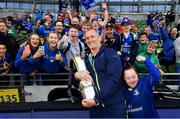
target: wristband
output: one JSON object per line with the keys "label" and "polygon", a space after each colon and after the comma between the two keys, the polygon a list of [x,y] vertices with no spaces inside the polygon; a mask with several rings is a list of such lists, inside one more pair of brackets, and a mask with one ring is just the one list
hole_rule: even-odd
{"label": "wristband", "polygon": [[94,99],[97,107],[98,106],[100,105],[100,104],[98,100],[96,99]]}

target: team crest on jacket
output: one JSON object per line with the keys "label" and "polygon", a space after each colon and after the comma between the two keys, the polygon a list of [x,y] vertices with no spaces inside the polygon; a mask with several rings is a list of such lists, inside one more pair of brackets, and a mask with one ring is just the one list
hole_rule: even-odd
{"label": "team crest on jacket", "polygon": [[133,93],[135,95],[139,95],[139,92],[136,88]]}

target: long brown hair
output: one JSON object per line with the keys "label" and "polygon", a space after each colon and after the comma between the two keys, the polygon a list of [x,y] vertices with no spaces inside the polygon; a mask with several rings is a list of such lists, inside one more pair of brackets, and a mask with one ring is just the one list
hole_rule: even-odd
{"label": "long brown hair", "polygon": [[31,50],[34,49],[34,48],[31,43],[31,39],[33,35],[37,35],[39,38],[39,45],[37,46],[40,46],[41,45],[40,38],[38,34],[33,32],[32,34],[31,32],[31,35],[29,37],[26,45],[29,45]]}

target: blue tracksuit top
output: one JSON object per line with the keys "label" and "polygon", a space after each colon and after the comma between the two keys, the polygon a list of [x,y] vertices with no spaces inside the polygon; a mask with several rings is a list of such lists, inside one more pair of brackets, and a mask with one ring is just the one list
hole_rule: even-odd
{"label": "blue tracksuit top", "polygon": [[40,25],[38,33],[40,33],[38,35],[44,38],[46,38],[50,31],[54,31],[54,27],[53,22],[49,28],[44,27],[46,26],[44,25]]}
{"label": "blue tracksuit top", "polygon": [[[122,82],[121,75],[122,77],[122,66],[121,61],[119,57],[116,52],[112,49],[107,48],[104,46],[102,46],[96,56],[94,58],[90,53],[85,59],[85,61],[87,69],[92,77],[94,82],[95,92],[96,92],[95,99],[97,99],[99,102],[104,104],[105,106],[113,104],[120,102],[124,103],[124,94],[123,90],[124,88]],[[99,85],[99,89],[98,87]]]}
{"label": "blue tracksuit top", "polygon": [[[59,73],[58,71],[64,67],[67,63],[67,60],[65,56],[60,50],[61,49],[56,49],[55,51],[51,51],[49,47],[49,45],[50,44],[46,43],[44,45],[44,50],[45,54],[42,59],[41,68],[41,69],[43,72],[52,73]],[[60,53],[63,59],[63,62],[60,62],[56,60],[55,59],[56,54],[57,54]]]}
{"label": "blue tracksuit top", "polygon": [[160,80],[160,74],[158,70],[150,60],[148,57],[145,62],[145,64],[149,70],[150,72],[151,73],[147,76],[141,79],[139,79],[137,85],[132,89],[127,87],[125,91],[126,101],[127,101],[128,115],[131,118],[157,118],[159,117],[154,105],[153,92],[153,86],[157,84],[158,80]]}
{"label": "blue tracksuit top", "polygon": [[32,57],[35,53],[37,50],[38,49],[33,49],[35,50],[31,51],[32,55],[31,55],[27,58],[24,60],[21,59],[22,53],[23,55],[24,48],[20,48],[18,51],[17,55],[16,56],[15,63],[15,67],[16,67],[18,68],[20,73],[27,74],[32,72],[36,70],[38,71],[40,66],[40,58],[34,59]]}

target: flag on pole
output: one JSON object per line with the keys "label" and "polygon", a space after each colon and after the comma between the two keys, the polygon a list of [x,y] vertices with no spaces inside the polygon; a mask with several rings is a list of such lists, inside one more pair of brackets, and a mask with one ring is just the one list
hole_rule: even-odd
{"label": "flag on pole", "polygon": [[81,0],[83,7],[87,10],[95,5],[95,0]]}

